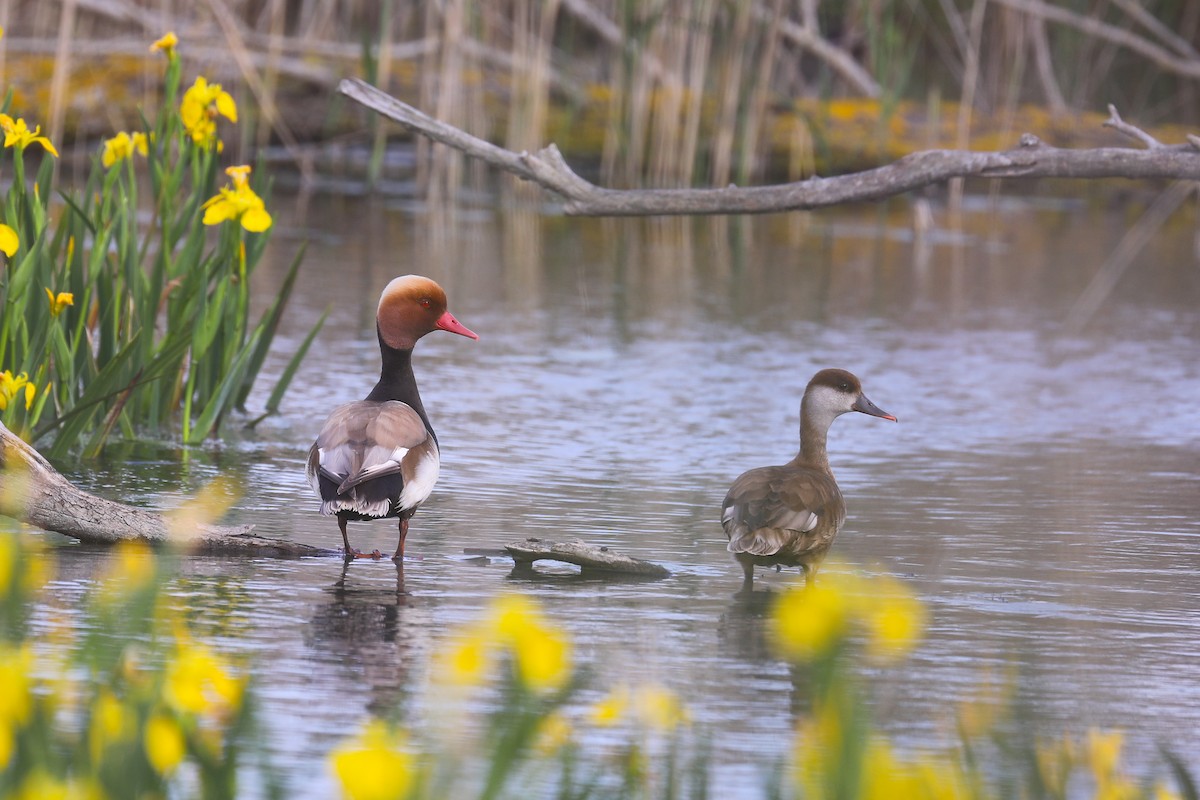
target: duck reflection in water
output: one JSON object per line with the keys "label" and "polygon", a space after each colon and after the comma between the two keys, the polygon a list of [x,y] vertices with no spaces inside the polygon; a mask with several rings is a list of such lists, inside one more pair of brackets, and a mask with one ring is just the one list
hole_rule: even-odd
{"label": "duck reflection in water", "polygon": [[404,697],[409,683],[409,669],[414,659],[421,627],[411,625],[412,597],[406,589],[402,563],[397,562],[386,577],[377,569],[351,571],[352,561],[343,561],[338,579],[324,590],[331,600],[318,606],[311,617],[305,638],[309,647],[327,656],[341,669],[348,670],[347,683],[355,685],[366,684],[370,696],[368,711],[393,711]]}

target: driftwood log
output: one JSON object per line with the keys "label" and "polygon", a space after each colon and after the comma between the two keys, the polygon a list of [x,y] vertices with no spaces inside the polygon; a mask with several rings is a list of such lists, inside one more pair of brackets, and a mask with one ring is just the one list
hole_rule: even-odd
{"label": "driftwood log", "polygon": [[517,565],[529,565],[538,560],[556,560],[580,566],[585,574],[599,572],[660,578],[669,576],[670,572],[660,565],[615,552],[606,547],[596,547],[577,539],[559,542],[535,538],[529,538],[522,541],[506,545],[504,549],[513,558]]}
{"label": "driftwood log", "polygon": [[230,527],[198,523],[173,525],[170,516],[100,498],[75,487],[40,454],[0,423],[0,515],[8,516],[43,529],[60,533],[88,543],[107,544],[133,540],[150,544],[182,547],[189,552],[209,554],[246,554],[280,556],[324,555],[333,552],[290,541],[253,535],[250,525]]}
{"label": "driftwood log", "polygon": [[571,215],[622,216],[733,214],[767,213],[828,207],[847,203],[880,200],[955,178],[1073,178],[1200,179],[1200,137],[1190,136],[1185,144],[1163,144],[1146,132],[1122,120],[1113,105],[1105,125],[1140,143],[1143,147],[1060,148],[1047,145],[1030,132],[1022,135],[1016,148],[1004,151],[929,150],[912,153],[890,164],[856,173],[829,177],[814,177],[792,183],[747,187],[615,190],[596,186],[573,172],[554,143],[535,153],[507,150],[430,116],[359,79],[343,79],[338,91],[411,131],[562,195],[564,212]]}

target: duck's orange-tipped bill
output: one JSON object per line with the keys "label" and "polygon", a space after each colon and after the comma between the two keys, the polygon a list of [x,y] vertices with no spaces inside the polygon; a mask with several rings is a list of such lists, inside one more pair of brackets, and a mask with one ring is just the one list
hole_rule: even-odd
{"label": "duck's orange-tipped bill", "polygon": [[435,323],[436,328],[453,333],[465,336],[474,340],[478,340],[479,336],[475,333],[463,325],[447,310],[439,317]]}

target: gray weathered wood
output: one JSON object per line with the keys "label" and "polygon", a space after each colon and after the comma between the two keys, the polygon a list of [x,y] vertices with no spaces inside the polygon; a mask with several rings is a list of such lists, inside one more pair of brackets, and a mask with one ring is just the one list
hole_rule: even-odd
{"label": "gray weathered wood", "polygon": [[43,529],[57,532],[88,543],[111,544],[132,539],[155,545],[179,546],[198,553],[291,556],[325,554],[333,552],[286,540],[256,536],[250,533],[253,526],[245,525],[233,527],[199,524],[187,530],[170,530],[168,516],[101,498],[75,487],[40,454],[0,423],[0,513]]}
{"label": "gray weathered wood", "polygon": [[[566,214],[619,216],[741,214],[805,210],[856,202],[880,200],[954,178],[1107,178],[1200,179],[1200,145],[1194,142],[1140,149],[1121,147],[1071,149],[1052,147],[1028,132],[1020,137],[1018,147],[1005,151],[926,150],[910,154],[890,164],[856,173],[766,186],[683,189],[612,190],[596,186],[573,172],[554,143],[535,153],[509,151],[438,120],[360,80],[343,79],[338,91],[410,130],[562,195]],[[1114,116],[1107,124],[1126,136],[1136,129]]]}
{"label": "gray weathered wood", "polygon": [[530,564],[538,560],[555,560],[578,565],[585,571],[596,571],[653,577],[666,577],[671,574],[667,569],[658,564],[617,553],[606,547],[595,547],[577,539],[559,542],[536,538],[529,538],[505,546],[505,550],[512,556],[517,564]]}

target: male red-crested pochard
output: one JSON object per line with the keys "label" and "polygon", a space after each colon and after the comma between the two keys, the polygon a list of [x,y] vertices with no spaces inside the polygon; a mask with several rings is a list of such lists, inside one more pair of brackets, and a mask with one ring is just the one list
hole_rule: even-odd
{"label": "male red-crested pochard", "polygon": [[729,541],[727,549],[734,554],[744,570],[743,591],[751,591],[755,565],[801,566],[809,585],[845,520],[845,503],[829,466],[826,446],[828,429],[837,417],[852,410],[896,422],[898,418],[880,409],[864,395],[859,378],[842,369],[822,369],[807,384],[801,405],[801,446],[798,455],[785,465],[754,468],[741,475],[732,485],[722,505],[722,524]]}
{"label": "male red-crested pochard", "polygon": [[435,330],[444,330],[478,340],[478,336],[459,322],[447,309],[446,293],[437,283],[425,277],[410,275],[395,278],[384,288],[377,308],[377,332],[382,358],[381,378],[365,399],[338,406],[329,416],[309,452],[306,475],[321,500],[320,513],[337,516],[347,558],[364,556],[350,546],[347,534],[347,521],[399,517],[399,540],[394,560],[402,561],[410,518],[431,492],[441,470],[438,442],[421,401],[410,361],[417,340]]}

